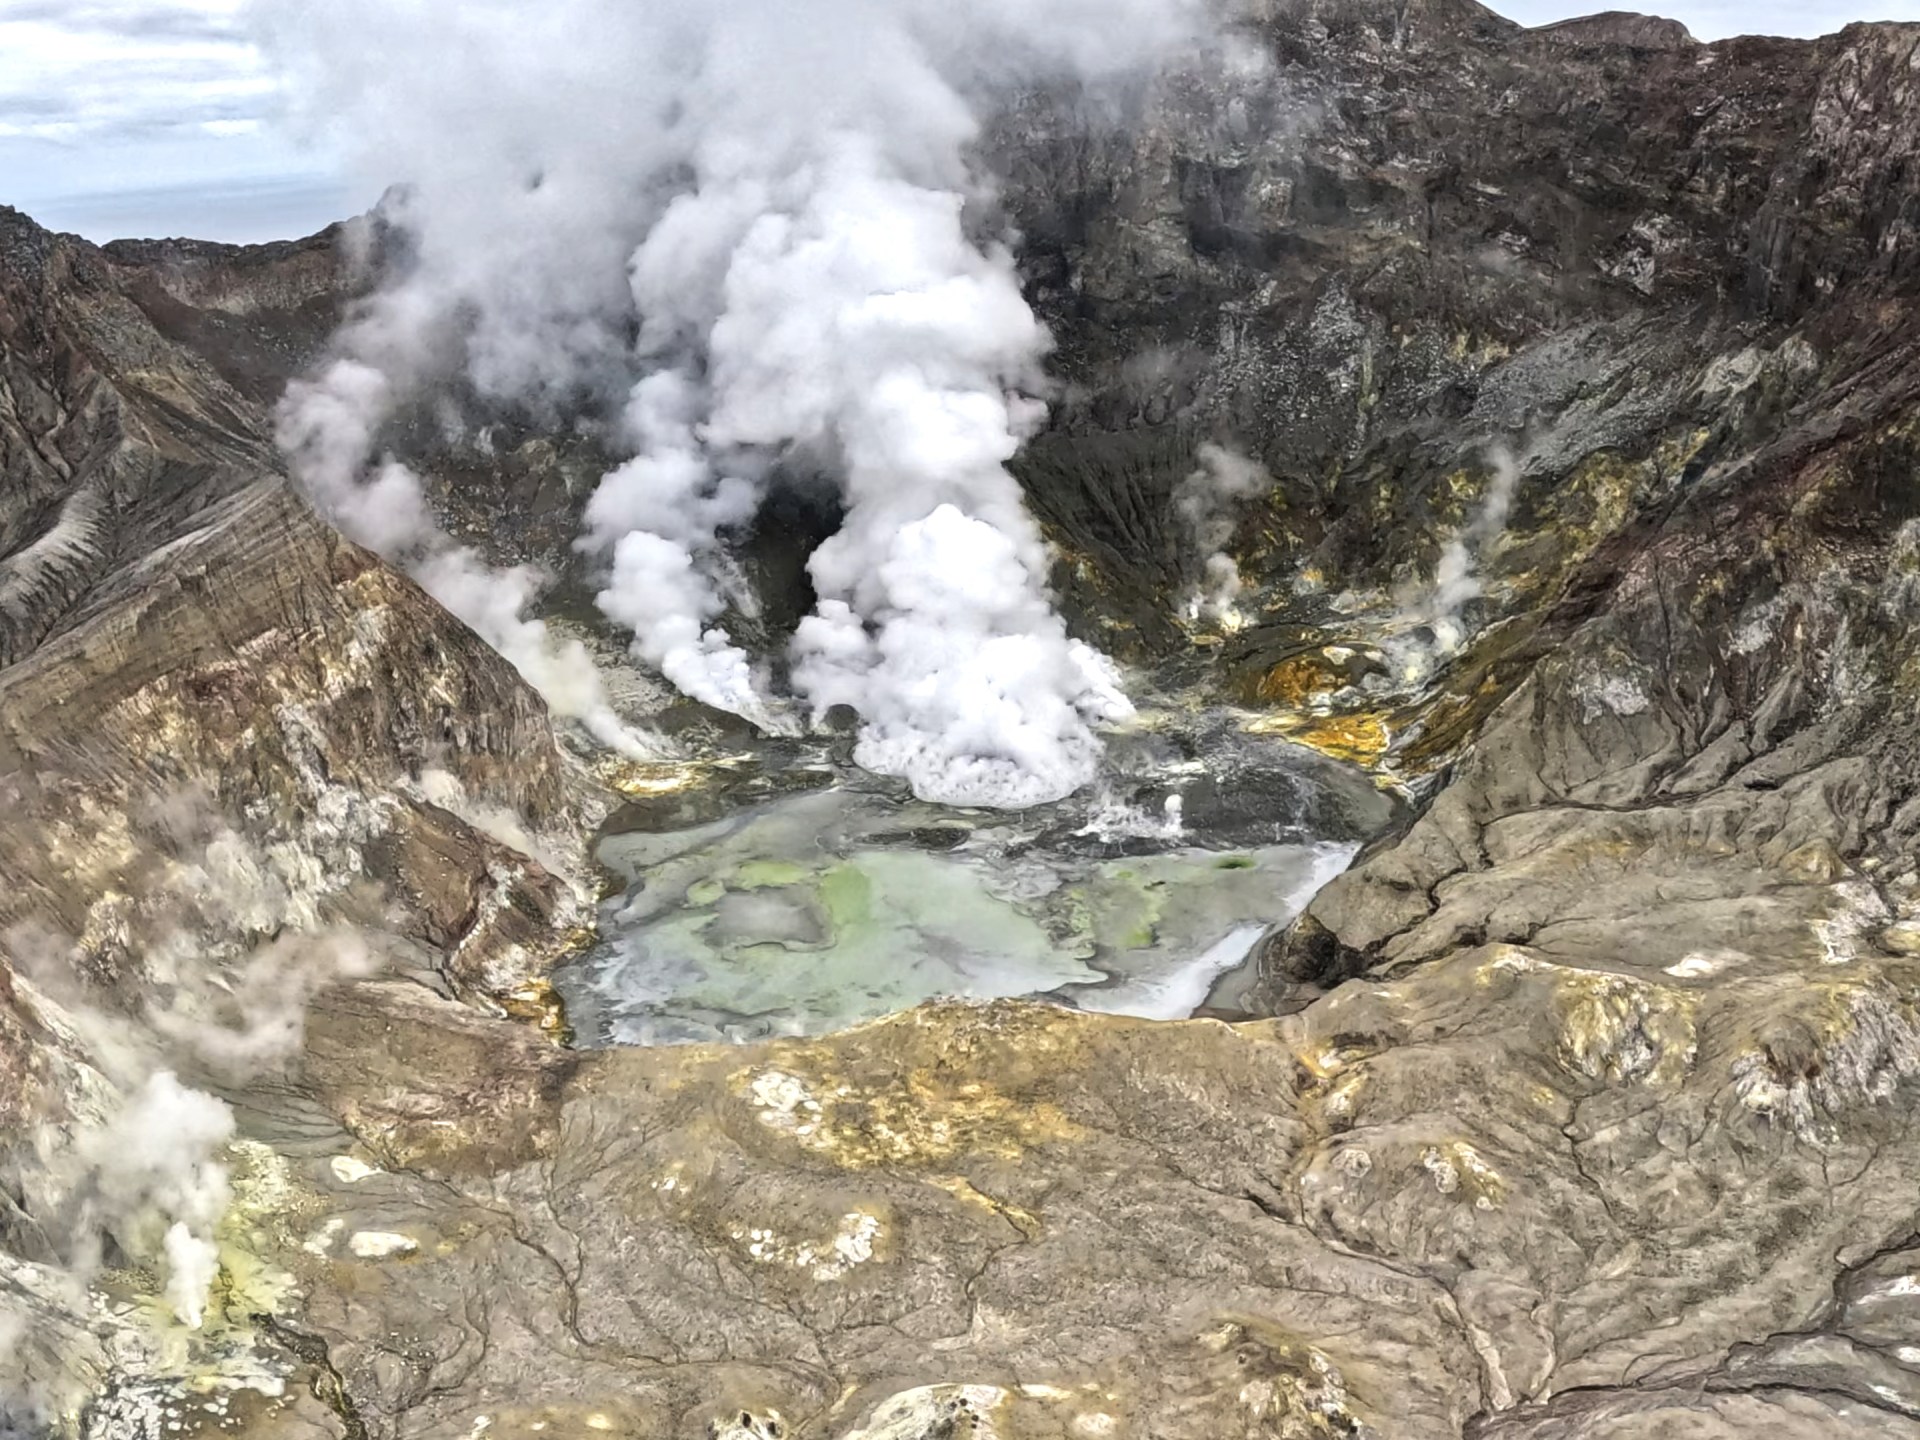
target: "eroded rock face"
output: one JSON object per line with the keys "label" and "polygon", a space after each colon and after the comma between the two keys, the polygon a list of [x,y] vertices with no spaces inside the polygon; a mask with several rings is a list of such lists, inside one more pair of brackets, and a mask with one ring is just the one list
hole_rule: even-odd
{"label": "eroded rock face", "polygon": [[[181,845],[152,801],[188,784],[251,846],[385,883],[383,898],[328,888],[315,913],[398,939],[380,969],[320,994],[289,1073],[236,1091],[246,1152],[204,1340],[256,1355],[280,1392],[195,1393],[201,1348],[135,1375],[84,1317],[46,1306],[47,1333],[104,1396],[74,1424],[90,1435],[673,1436],[919,1440],[950,1436],[1547,1437],[1920,1435],[1913,1089],[1920,1074],[1915,462],[1913,27],[1857,27],[1826,42],[1697,45],[1670,25],[1615,15],[1524,34],[1468,2],[1275,4],[1255,16],[1272,71],[1163,84],[1116,126],[1035,97],[989,138],[1070,395],[1024,465],[1080,618],[1178,683],[1241,697],[1321,744],[1419,783],[1423,806],[1267,949],[1263,1022],[1159,1026],[1020,1005],[937,1006],[819,1042],[575,1055],[491,1014],[566,922],[568,891],[480,801],[537,828],[566,802],[541,712],[509,672],[402,580],[325,532],[266,472],[267,335],[295,335],[356,282],[333,241],[230,260],[194,247],[90,249],[13,221],[0,228],[8,590],[0,747],[17,822],[0,831],[5,913],[66,934],[108,990],[142,965],[139,857]],[[1199,635],[1167,603],[1191,578],[1171,499],[1204,438],[1234,439],[1277,479],[1234,536],[1254,622],[1236,635]],[[1417,684],[1395,675],[1395,618],[1487,502],[1497,441],[1515,452],[1511,515],[1479,548],[1463,644]],[[0,1115],[37,1116],[73,1073],[27,985],[0,971]],[[571,459],[521,448],[485,508],[556,480]],[[93,530],[29,554],[73,503]],[[0,1237],[25,1249],[33,1229],[9,1210]]]}
{"label": "eroded rock face", "polygon": [[[587,907],[566,863],[527,837],[555,827],[572,802],[545,709],[509,666],[405,579],[322,524],[277,473],[266,412],[208,361],[155,329],[102,251],[0,215],[0,828],[0,1284],[21,1324],[0,1340],[0,1425],[48,1420],[128,1364],[124,1323],[90,1312],[72,1267],[136,1266],[155,1257],[97,1248],[81,1214],[93,1201],[75,1166],[141,1067],[167,1066],[218,1089],[226,1066],[270,1084],[272,1067],[252,1064],[297,1045],[304,995],[340,973],[392,969],[497,1013],[531,993]],[[248,1027],[221,1030],[233,1010],[251,1016]]]}
{"label": "eroded rock face", "polygon": [[265,406],[277,402],[288,380],[304,372],[323,353],[348,303],[365,290],[377,268],[381,242],[373,227],[365,222],[336,225],[307,239],[266,245],[234,246],[182,240],[113,242],[101,251],[118,286],[166,339],[205,360],[234,390]]}
{"label": "eroded rock face", "polygon": [[[756,1050],[636,1050],[585,1056],[532,1127],[512,1116],[510,1133],[539,1135],[539,1155],[506,1167],[474,1163],[491,1126],[463,1119],[463,1149],[420,1153],[364,1130],[347,1153],[377,1174],[317,1156],[296,1174],[343,1223],[328,1246],[277,1253],[313,1296],[301,1323],[321,1336],[369,1434],[466,1429],[486,1414],[489,1433],[592,1429],[632,1435],[775,1433],[913,1436],[955,1433],[1351,1434],[1359,1422],[1454,1432],[1469,1412],[1478,1362],[1444,1286],[1327,1245],[1286,1212],[1324,1119],[1301,1091],[1300,1059],[1281,1030],[1201,1025],[1170,1031],[1029,1007],[936,1008],[824,1042]],[[411,1067],[409,1084],[429,1095],[466,1078],[431,1061]],[[352,1243],[370,1232],[404,1236],[406,1251],[366,1257]],[[1412,1350],[1434,1362],[1419,1378],[1394,1374],[1388,1355]],[[404,1359],[375,1336],[413,1337]]]}
{"label": "eroded rock face", "polygon": [[[1857,387],[1879,385],[1913,290],[1913,178],[1901,165],[1913,27],[1858,27],[1816,44],[1751,39],[1699,46],[1664,23],[1614,15],[1526,33],[1472,7],[1275,5],[1260,7],[1248,34],[1273,60],[1266,70],[1168,80],[1116,113],[1037,97],[1002,119],[988,140],[1036,303],[1061,343],[1053,364],[1070,385],[1051,428],[1021,460],[1034,504],[1073,560],[1061,576],[1071,603],[1130,657],[1160,660],[1188,639],[1221,646],[1211,680],[1252,701],[1295,688],[1286,665],[1330,693],[1349,685],[1356,651],[1390,679],[1405,657],[1393,643],[1430,600],[1450,543],[1463,540],[1476,584],[1455,617],[1481,640],[1453,651],[1442,704],[1399,709],[1391,683],[1357,692],[1338,709],[1381,712],[1397,756],[1419,771],[1450,752],[1563,633],[1564,605],[1607,583],[1660,515],[1703,476],[1743,465],[1785,425],[1840,413]],[[1196,584],[1200,559],[1170,499],[1206,438],[1231,441],[1273,474],[1271,493],[1239,507],[1229,551],[1252,588],[1233,627],[1176,626],[1165,596]],[[1497,503],[1505,453],[1518,477]],[[1475,537],[1491,505],[1502,518]]]}
{"label": "eroded rock face", "polygon": [[[169,808],[191,800],[261,844],[290,846],[334,892],[367,880],[396,887],[395,902],[420,912],[400,928],[451,951],[505,847],[451,811],[430,776],[443,775],[476,804],[501,807],[538,829],[566,805],[561,767],[543,707],[507,665],[412,584],[320,523],[277,473],[266,414],[196,353],[171,343],[122,292],[114,266],[83,241],[49,235],[8,211],[0,286],[7,326],[0,363],[15,424],[3,428],[10,552],[3,560],[9,664],[0,669],[0,780],[13,821],[1,838],[0,925],[39,924],[78,937],[103,899],[133,882],[149,848],[168,849]],[[553,885],[533,864],[523,875],[530,897]]]}
{"label": "eroded rock face", "polygon": [[[471,1059],[424,1036],[486,1023],[387,1001],[407,1110],[459,1116],[452,1131],[352,1116],[336,1150],[296,1160],[292,1181],[311,1226],[266,1253],[308,1296],[298,1326],[325,1347],[326,1361],[367,1434],[592,1431],[631,1435],[1304,1435],[1649,1434],[1683,1421],[1710,1435],[1764,1423],[1780,1434],[1911,1433],[1902,1348],[1915,1340],[1905,1267],[1916,1143],[1898,1095],[1919,1056],[1896,965],[1808,986],[1719,991],[1562,965],[1518,946],[1462,950],[1397,980],[1348,987],[1283,1022],[1161,1027],[1025,1006],[936,1007],[825,1041],[754,1048],[595,1052],[509,1110],[474,1109]],[[1794,1026],[1825,1079],[1772,1072]]]}

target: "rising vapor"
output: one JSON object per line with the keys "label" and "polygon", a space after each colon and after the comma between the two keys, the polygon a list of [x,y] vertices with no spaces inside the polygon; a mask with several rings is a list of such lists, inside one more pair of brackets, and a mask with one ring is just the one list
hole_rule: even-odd
{"label": "rising vapor", "polygon": [[1232,448],[1211,442],[1198,446],[1196,467],[1174,492],[1175,509],[1186,529],[1201,571],[1200,583],[1188,598],[1185,609],[1191,620],[1206,616],[1236,628],[1242,621],[1235,604],[1245,586],[1236,562],[1226,548],[1232,538],[1241,504],[1273,489],[1273,479],[1263,466]]}
{"label": "rising vapor", "polygon": [[[793,642],[792,685],[815,716],[845,704],[862,717],[858,761],[942,802],[1018,806],[1058,798],[1092,778],[1099,755],[1093,725],[1130,713],[1111,665],[1068,635],[1045,586],[1049,555],[1006,464],[1040,421],[1047,334],[1023,299],[1009,245],[978,228],[988,185],[970,159],[983,107],[1009,88],[1063,78],[1085,83],[1137,70],[1194,39],[1201,0],[729,0],[561,0],[534,13],[504,0],[341,0],[323,7],[276,0],[264,12],[313,109],[346,125],[377,174],[407,182],[392,219],[409,236],[409,261],[343,336],[340,367],[289,397],[285,431],[307,483],[375,545],[419,546],[426,516],[417,481],[378,460],[378,432],[395,396],[453,365],[482,396],[546,405],[621,392],[616,432],[630,455],[592,496],[581,545],[605,567],[600,609],[632,633],[635,652],[692,697],[776,727],[781,706],[722,620],[743,598],[725,556],[725,534],[752,519],[776,469],[830,476],[842,490],[846,523],[810,562],[818,605]],[[488,619],[540,664],[546,636],[515,632],[522,610]]]}
{"label": "rising vapor", "polygon": [[[0,1248],[0,1436],[43,1434],[99,1383],[87,1357],[114,1332],[99,1325],[95,1281],[110,1263],[152,1272],[178,1343],[250,1303],[229,1265],[240,1257],[227,1246],[234,1187],[228,1158],[238,1127],[228,1104],[198,1083],[240,1085],[282,1072],[302,1046],[307,1006],[322,990],[371,972],[375,958],[360,932],[324,926],[316,908],[325,879],[278,847],[259,847],[217,822],[184,856],[156,861],[150,888],[119,922],[128,948],[115,964],[121,1002],[108,1006],[90,979],[101,967],[73,938],[18,927],[1,936],[17,1001],[50,1043],[46,1054],[62,1100],[34,1118],[0,1166],[0,1190],[24,1202],[32,1242],[21,1257]],[[165,824],[189,830],[207,819],[196,796],[181,796],[167,805]]]}
{"label": "rising vapor", "polygon": [[318,376],[291,384],[279,410],[278,439],[296,478],[350,538],[403,565],[425,589],[509,660],[561,716],[578,720],[602,743],[635,759],[651,753],[646,743],[620,721],[606,700],[599,673],[581,643],[561,641],[527,613],[543,581],[531,567],[493,568],[472,547],[459,545],[447,535],[432,512],[418,475],[390,456],[376,463],[379,429],[395,408],[394,387],[386,374],[356,356],[375,347],[392,319],[377,302],[335,340],[340,353]]}
{"label": "rising vapor", "polygon": [[1432,581],[1404,589],[1397,597],[1399,634],[1385,647],[1390,667],[1404,685],[1423,685],[1437,675],[1446,661],[1461,652],[1471,638],[1466,608],[1485,593],[1482,570],[1503,539],[1522,477],[1522,461],[1505,442],[1493,442],[1483,451],[1490,473],[1486,490],[1467,524],[1444,541]]}

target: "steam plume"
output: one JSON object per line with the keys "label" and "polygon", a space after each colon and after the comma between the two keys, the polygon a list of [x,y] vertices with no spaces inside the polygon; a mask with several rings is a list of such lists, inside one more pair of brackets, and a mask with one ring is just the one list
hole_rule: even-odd
{"label": "steam plume", "polygon": [[1175,507],[1188,531],[1196,554],[1201,557],[1202,581],[1187,603],[1189,618],[1210,615],[1230,625],[1239,619],[1235,604],[1244,586],[1236,562],[1225,549],[1233,534],[1236,508],[1241,502],[1272,489],[1273,479],[1264,467],[1235,450],[1209,441],[1198,448],[1197,465],[1175,492]]}
{"label": "steam plume", "polygon": [[511,662],[560,716],[579,720],[600,742],[633,757],[651,753],[645,743],[619,720],[606,699],[600,677],[583,645],[554,638],[544,622],[526,615],[541,586],[541,577],[529,566],[495,570],[472,548],[455,544],[433,515],[418,475],[391,457],[375,464],[380,427],[394,410],[396,390],[389,375],[355,356],[384,349],[393,339],[387,328],[402,321],[378,302],[335,340],[339,356],[314,378],[293,383],[281,405],[278,437],[297,479],[350,538],[405,566],[427,591]]}
{"label": "steam plume", "polygon": [[[226,1156],[236,1125],[225,1102],[181,1080],[183,1072],[239,1082],[275,1070],[300,1049],[307,1004],[320,989],[370,970],[371,956],[357,933],[319,928],[312,895],[290,882],[273,856],[218,824],[194,853],[159,867],[153,892],[115,914],[113,925],[130,945],[117,986],[124,1003],[105,1010],[83,980],[84,956],[69,940],[21,929],[0,937],[0,971],[42,1034],[64,1106],[12,1145],[0,1187],[22,1199],[43,1244],[42,1263],[29,1265],[0,1250],[0,1435],[11,1425],[37,1425],[69,1405],[90,1385],[69,1329],[88,1311],[87,1288],[112,1247],[161,1276],[160,1297],[179,1324],[196,1332],[214,1316],[222,1265],[219,1231],[234,1195]],[[197,802],[183,796],[172,820],[192,825]]]}
{"label": "steam plume", "polygon": [[[227,1168],[215,1157],[234,1134],[234,1118],[226,1105],[212,1096],[184,1086],[171,1071],[155,1072],[105,1125],[79,1134],[74,1148],[94,1197],[82,1207],[132,1255],[161,1251],[167,1270],[165,1297],[181,1323],[199,1329],[218,1268],[218,1249],[210,1235],[231,1201]],[[157,1246],[140,1235],[143,1227],[161,1229]]]}
{"label": "steam plume", "polygon": [[1403,684],[1425,685],[1442,665],[1462,650],[1469,638],[1464,615],[1467,605],[1484,593],[1480,569],[1506,530],[1521,476],[1521,463],[1507,444],[1495,443],[1484,452],[1492,473],[1488,489],[1467,524],[1444,543],[1431,586],[1423,585],[1398,597],[1399,620],[1406,629],[1385,647],[1393,669]]}
{"label": "steam plume", "polygon": [[[777,467],[830,473],[844,490],[846,525],[811,561],[819,604],[794,641],[793,684],[815,712],[850,704],[864,719],[860,763],[908,778],[922,797],[1015,806],[1058,797],[1092,777],[1099,749],[1091,726],[1128,712],[1110,666],[1068,636],[1046,593],[1047,552],[1005,465],[1039,420],[1046,333],[1023,301],[1010,249],[980,228],[984,182],[969,161],[980,107],[1003,88],[1064,76],[1097,80],[1161,58],[1188,37],[1201,0],[729,0],[558,0],[535,15],[506,1],[355,0],[310,7],[286,1],[269,9],[292,36],[317,106],[348,118],[375,165],[410,182],[401,222],[415,239],[413,265],[370,309],[355,356],[391,382],[425,370],[453,332],[468,379],[484,394],[545,399],[604,391],[611,376],[627,394],[618,430],[633,458],[608,475],[590,504],[582,544],[607,567],[601,609],[633,633],[635,651],[692,696],[776,724],[763,680],[722,622],[737,593],[724,560],[726,532],[751,517]],[[360,443],[337,508],[415,533],[418,491],[377,470]],[[295,429],[309,405],[379,388],[360,384],[294,398]]]}
{"label": "steam plume", "polygon": [[1509,447],[1497,443],[1486,451],[1493,473],[1487,493],[1466,527],[1445,543],[1436,571],[1430,623],[1444,652],[1456,651],[1466,639],[1459,619],[1467,603],[1484,593],[1478,570],[1481,559],[1506,530],[1520,476],[1519,462]]}

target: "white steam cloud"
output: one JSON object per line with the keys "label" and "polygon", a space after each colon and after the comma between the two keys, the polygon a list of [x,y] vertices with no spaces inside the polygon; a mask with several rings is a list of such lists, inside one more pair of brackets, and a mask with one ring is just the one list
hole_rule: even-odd
{"label": "white steam cloud", "polygon": [[[153,892],[138,903],[103,901],[92,927],[124,951],[115,987],[124,1003],[108,1010],[79,978],[88,967],[73,942],[22,928],[0,938],[0,969],[41,1034],[63,1106],[13,1145],[3,1185],[23,1201],[49,1253],[32,1265],[0,1251],[0,1426],[43,1421],[71,1405],[92,1383],[70,1329],[89,1312],[88,1287],[110,1255],[156,1272],[159,1298],[178,1325],[196,1333],[214,1321],[223,1270],[222,1229],[234,1196],[227,1154],[237,1128],[225,1102],[180,1078],[185,1073],[233,1083],[271,1073],[299,1052],[308,1002],[327,986],[371,971],[373,958],[356,932],[319,928],[310,896],[284,878],[274,857],[218,825],[194,853],[158,866]],[[198,808],[191,799],[180,802],[176,819],[187,824]]]}
{"label": "white steam cloud", "polygon": [[1509,447],[1494,444],[1486,453],[1492,471],[1489,488],[1467,526],[1445,543],[1438,565],[1427,618],[1444,653],[1456,650],[1466,641],[1460,618],[1465,606],[1484,592],[1478,570],[1483,557],[1506,530],[1520,477],[1520,464]]}
{"label": "white steam cloud", "polygon": [[342,346],[351,368],[291,396],[287,436],[305,476],[371,544],[415,545],[429,522],[417,483],[373,462],[387,395],[451,363],[484,395],[560,403],[615,386],[627,395],[618,431],[632,458],[608,475],[589,505],[583,546],[607,567],[601,610],[633,633],[635,651],[689,695],[776,728],[780,705],[723,620],[746,600],[725,558],[726,533],[752,518],[776,467],[830,475],[841,485],[847,522],[810,563],[819,606],[795,637],[792,682],[815,716],[844,703],[863,718],[857,760],[935,800],[1016,807],[1060,797],[1093,777],[1100,748],[1092,727],[1130,713],[1109,663],[1068,636],[1047,592],[1048,553],[1006,465],[1040,420],[1047,335],[1023,300],[1010,248],[982,229],[986,185],[969,158],[983,106],[1009,86],[1119,75],[1169,57],[1193,38],[1203,0],[652,0],[558,0],[535,11],[503,0],[342,0],[322,6],[278,0],[267,7],[292,68],[304,71],[316,112],[345,118],[378,171],[409,184],[395,217],[412,240],[411,264],[370,306]]}
{"label": "white steam cloud", "polygon": [[1437,568],[1432,602],[1433,622],[1443,644],[1455,649],[1464,639],[1458,619],[1466,604],[1484,592],[1477,570],[1482,556],[1506,530],[1520,477],[1519,462],[1508,447],[1498,444],[1487,451],[1492,474],[1487,493],[1466,527],[1446,542]]}
{"label": "white steam cloud", "polygon": [[1464,616],[1467,605],[1484,593],[1480,569],[1507,529],[1521,476],[1521,462],[1507,445],[1495,443],[1484,454],[1491,471],[1488,489],[1467,524],[1444,543],[1432,583],[1398,597],[1399,623],[1403,628],[1424,627],[1429,639],[1410,632],[1399,635],[1386,648],[1390,665],[1403,684],[1422,685],[1432,678],[1440,666],[1462,650],[1469,638]]}
{"label": "white steam cloud", "polygon": [[196,1330],[203,1324],[208,1296],[219,1270],[219,1250],[211,1235],[232,1201],[227,1168],[217,1157],[234,1134],[234,1117],[227,1106],[213,1096],[184,1086],[171,1071],[156,1072],[100,1128],[79,1132],[73,1154],[82,1166],[84,1199],[76,1215],[113,1233],[126,1254],[161,1254],[166,1268],[165,1298],[180,1322]]}
{"label": "white steam cloud", "polygon": [[[100,1261],[101,1240],[111,1238],[124,1255],[155,1263],[165,1276],[164,1297],[181,1324],[199,1329],[220,1263],[215,1231],[230,1204],[229,1174],[221,1153],[234,1134],[233,1116],[224,1102],[181,1081],[176,1064],[235,1082],[275,1071],[300,1049],[306,1005],[321,989],[370,970],[367,947],[350,931],[289,934],[240,959],[217,960],[192,952],[198,938],[182,930],[156,943],[144,958],[157,992],[135,1015],[94,1009],[69,979],[75,960],[64,947],[15,934],[6,945],[39,1018],[71,1040],[93,1075],[75,1086],[101,1103],[99,1112],[71,1130],[52,1129],[38,1143],[47,1163],[38,1210],[61,1218],[60,1250],[69,1277],[82,1285]],[[0,1383],[6,1380],[6,1355],[0,1351]],[[168,954],[192,957],[176,967]]]}
{"label": "white steam cloud", "polygon": [[1196,467],[1174,492],[1175,507],[1200,558],[1201,582],[1187,600],[1186,611],[1190,621],[1206,615],[1235,630],[1242,624],[1236,603],[1244,587],[1236,561],[1225,549],[1234,532],[1237,506],[1272,489],[1274,480],[1263,466],[1230,447],[1207,441],[1198,448]]}
{"label": "white steam cloud", "polygon": [[621,722],[606,699],[600,675],[582,644],[560,640],[527,612],[542,586],[542,577],[530,567],[495,569],[472,548],[455,544],[433,515],[418,475],[390,456],[377,462],[379,429],[397,406],[396,386],[390,375],[361,358],[406,343],[389,331],[409,318],[377,302],[336,338],[337,357],[315,377],[293,383],[281,405],[278,439],[304,489],[352,539],[403,565],[428,592],[511,662],[561,717],[578,720],[602,743],[636,759],[654,752],[644,741]]}

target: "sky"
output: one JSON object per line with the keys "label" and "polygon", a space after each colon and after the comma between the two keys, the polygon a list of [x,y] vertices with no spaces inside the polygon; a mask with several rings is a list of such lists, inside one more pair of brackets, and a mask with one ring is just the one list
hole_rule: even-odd
{"label": "sky", "polygon": [[283,115],[277,75],[250,36],[244,0],[0,0],[0,202],[25,210],[43,223],[98,239],[173,234],[242,241],[299,236],[367,207],[380,188],[354,184],[334,157],[301,137]]}
{"label": "sky", "polygon": [[[289,121],[274,68],[250,37],[246,0],[0,0],[0,202],[26,210],[43,223],[101,240],[126,236],[184,235],[243,242],[298,236],[368,207],[384,186],[379,180],[353,176],[327,146]],[[1920,0],[1648,0],[1648,6],[1683,21],[1704,41],[1742,32],[1816,36],[1858,19],[1920,20]],[[1525,24],[1541,24],[1608,7],[1608,0],[1491,0],[1495,9]]]}

